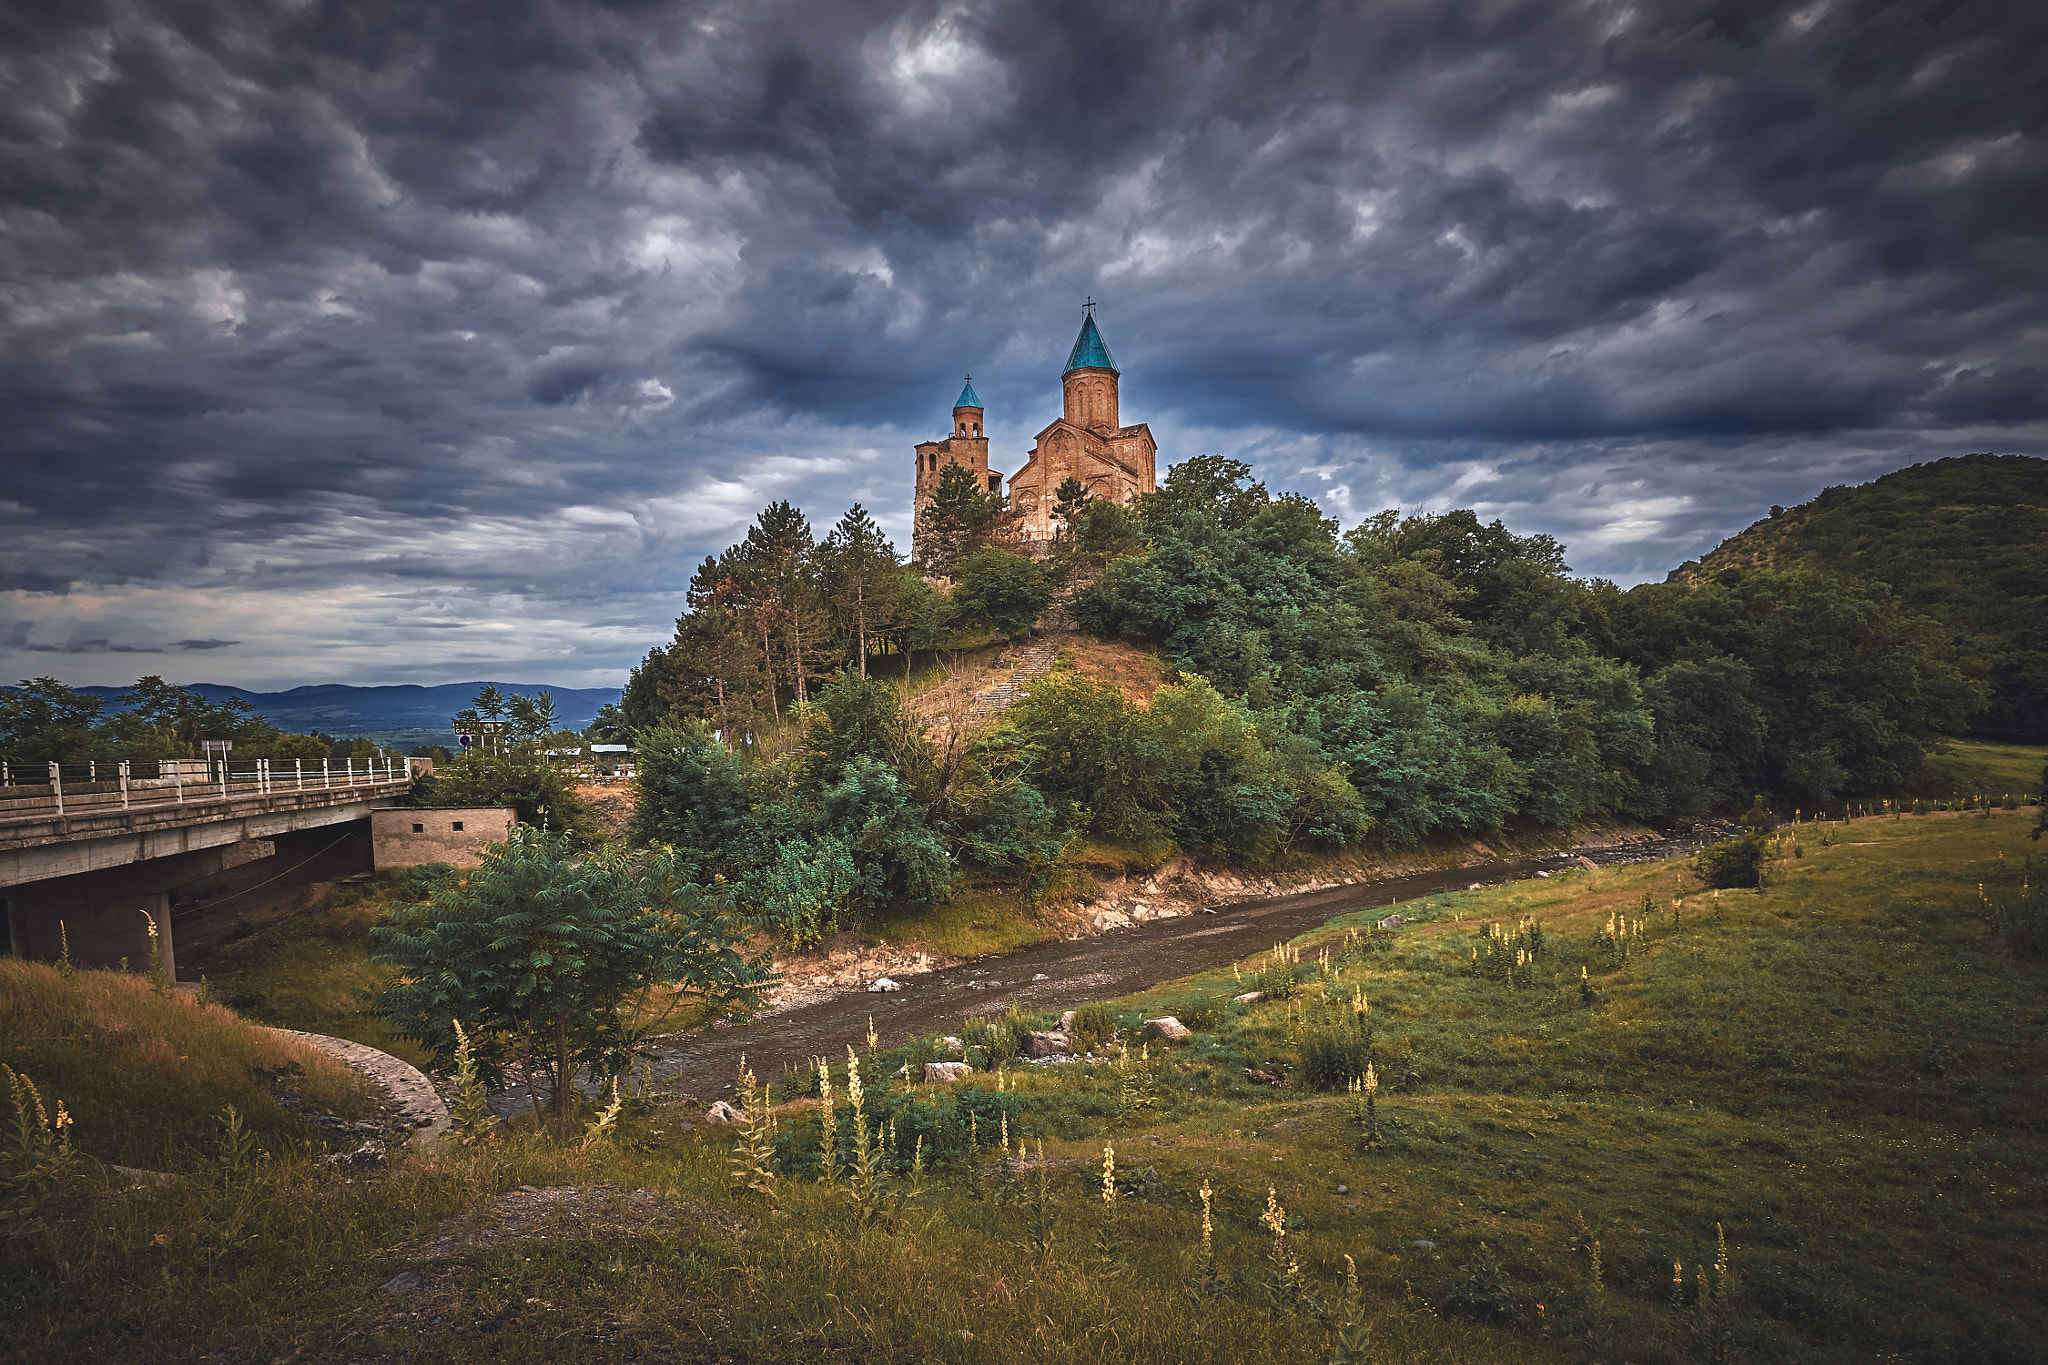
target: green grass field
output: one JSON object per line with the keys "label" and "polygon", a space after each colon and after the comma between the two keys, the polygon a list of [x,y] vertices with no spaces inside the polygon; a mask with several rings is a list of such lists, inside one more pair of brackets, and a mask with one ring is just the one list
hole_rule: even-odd
{"label": "green grass field", "polygon": [[[1168,1009],[1199,1026],[1187,1043],[933,1088],[886,1079],[911,1049],[866,1059],[868,1113],[893,1118],[892,1169],[867,1219],[841,1183],[820,1184],[817,1102],[780,1096],[772,1193],[744,1191],[729,1178],[734,1136],[659,1098],[634,1104],[614,1138],[587,1151],[529,1136],[415,1158],[385,1181],[358,1183],[284,1163],[253,1187],[197,1183],[112,1196],[82,1190],[45,1233],[7,1240],[0,1305],[18,1359],[587,1360],[1323,1361],[1370,1333],[1370,1361],[2039,1361],[2048,1335],[2043,1062],[2048,1062],[2048,962],[2040,954],[2031,810],[1874,819],[1781,831],[1764,891],[1686,892],[1681,862],[1614,868],[1441,897],[1392,934],[1359,939],[1345,920],[1297,942],[1298,964],[1255,959],[1108,1005],[1122,1026]],[[450,1216],[477,1210],[478,1228],[519,1228],[520,1186],[609,1188],[612,1204],[511,1235],[448,1234]],[[1311,1062],[1359,1045],[1353,1001],[1370,1000],[1376,1142],[1348,1092],[1310,1086]],[[1005,1119],[1014,1145],[1050,1158],[1043,1178],[993,1155]],[[1512,937],[1500,971],[1473,966],[1490,924]],[[1233,995],[1294,980],[1291,997],[1236,1006]],[[1114,1203],[1103,1201],[1104,1147],[1115,1148]],[[402,1294],[376,1288],[404,1269],[422,1281]],[[1245,1067],[1286,1076],[1280,1089],[1248,1082]],[[1211,1191],[1211,1261],[1202,1234],[1204,1182]],[[388,1251],[435,1228],[443,1242]],[[840,1069],[838,1131],[851,1132]]]}
{"label": "green grass field", "polygon": [[1912,786],[1916,795],[1949,796],[1972,794],[1994,796],[2009,793],[2040,794],[2044,769],[2048,769],[2048,746],[2032,746],[1986,740],[1950,739],[1926,761]]}

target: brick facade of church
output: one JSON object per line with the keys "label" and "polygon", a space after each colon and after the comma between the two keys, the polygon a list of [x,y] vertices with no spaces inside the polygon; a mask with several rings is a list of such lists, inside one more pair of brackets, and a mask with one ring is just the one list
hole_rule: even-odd
{"label": "brick facade of church", "polygon": [[[1090,316],[1085,320],[1063,376],[1063,415],[1039,431],[1022,469],[1008,479],[1010,518],[1007,538],[1029,546],[1050,543],[1060,530],[1053,513],[1059,487],[1067,478],[1077,478],[1090,497],[1124,503],[1156,489],[1156,444],[1146,424],[1122,425],[1119,410],[1119,373]],[[921,512],[937,486],[946,462],[962,464],[992,491],[1001,488],[1002,475],[989,467],[989,443],[983,429],[984,413],[970,383],[953,412],[953,432],[944,440],[916,445],[916,512]]]}

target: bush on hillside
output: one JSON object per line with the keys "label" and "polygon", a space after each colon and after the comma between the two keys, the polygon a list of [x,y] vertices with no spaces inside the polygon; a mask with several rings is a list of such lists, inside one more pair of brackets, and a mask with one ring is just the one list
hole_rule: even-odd
{"label": "bush on hillside", "polygon": [[1766,849],[1766,837],[1760,830],[1733,839],[1705,846],[1695,855],[1694,870],[1708,888],[1753,888],[1761,885],[1761,871]]}

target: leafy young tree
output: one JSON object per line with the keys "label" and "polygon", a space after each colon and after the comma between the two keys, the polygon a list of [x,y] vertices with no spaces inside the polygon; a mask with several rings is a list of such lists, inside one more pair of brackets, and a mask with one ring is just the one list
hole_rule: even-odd
{"label": "leafy young tree", "polygon": [[953,619],[959,626],[987,628],[1011,640],[1023,636],[1044,613],[1051,600],[1051,589],[1039,564],[1029,557],[994,548],[979,550],[959,564],[952,600]]}
{"label": "leafy young tree", "polygon": [[947,463],[930,500],[919,514],[915,539],[918,558],[934,574],[949,578],[964,559],[987,544],[1007,511],[1006,498],[999,492],[984,489],[969,470],[955,463]]}
{"label": "leafy young tree", "polygon": [[398,968],[399,979],[381,995],[375,1012],[395,1030],[429,1048],[444,1065],[454,1056],[456,1019],[471,1031],[486,1083],[502,1087],[506,1065],[517,1067],[538,1117],[542,1079],[554,1097],[556,1118],[565,1132],[572,1112],[573,1076],[580,1067],[600,1084],[630,1067],[633,1048],[678,1006],[695,1003],[727,1017],[751,1015],[773,978],[766,955],[749,960],[739,951],[754,927],[731,912],[721,892],[693,883],[677,855],[658,848],[636,864],[619,853],[577,857],[562,836],[529,829],[487,852],[481,868],[442,880],[426,902],[394,908],[391,925],[372,928],[375,960]]}
{"label": "leafy young tree", "polygon": [[759,817],[773,795],[756,778],[759,769],[721,743],[702,721],[687,718],[640,734],[638,795],[631,832],[633,844],[674,848],[703,876],[721,875],[733,880],[760,864],[773,849],[773,839]]}
{"label": "leafy young tree", "polygon": [[1099,575],[1111,562],[1144,550],[1145,540],[1141,520],[1128,506],[1100,499],[1090,499],[1067,525],[1067,533],[1053,549],[1053,562],[1057,571],[1068,581]]}
{"label": "leafy young tree", "polygon": [[[317,768],[321,761],[331,756],[331,745],[324,737],[313,734],[282,734],[269,745],[269,757],[274,764],[290,764],[296,761]],[[445,757],[446,751],[440,753]]]}

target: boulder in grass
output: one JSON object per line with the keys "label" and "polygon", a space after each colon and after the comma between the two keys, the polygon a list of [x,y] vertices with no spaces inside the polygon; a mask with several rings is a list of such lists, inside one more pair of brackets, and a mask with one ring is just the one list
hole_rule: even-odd
{"label": "boulder in grass", "polygon": [[900,984],[886,977],[882,977],[873,982],[867,989],[868,993],[882,993],[897,992],[903,990]]}
{"label": "boulder in grass", "polygon": [[942,1040],[942,1045],[948,1050],[955,1053],[964,1053],[964,1046],[962,1040],[956,1036],[947,1035]]}
{"label": "boulder in grass", "polygon": [[925,1083],[942,1084],[957,1081],[970,1075],[972,1069],[966,1062],[960,1061],[925,1062],[923,1069]]}
{"label": "boulder in grass", "polygon": [[1165,1016],[1144,1021],[1143,1032],[1145,1037],[1173,1041],[1183,1040],[1191,1036],[1192,1031],[1175,1017]]}
{"label": "boulder in grass", "polygon": [[742,1126],[748,1122],[745,1112],[722,1100],[713,1103],[706,1112],[705,1121],[710,1124],[721,1126]]}
{"label": "boulder in grass", "polygon": [[1233,1003],[1242,1004],[1248,1004],[1255,1003],[1262,999],[1262,991],[1251,991],[1233,997]]}
{"label": "boulder in grass", "polygon": [[1076,1011],[1067,1009],[1060,1017],[1058,1028],[1061,1032],[1071,1032]]}
{"label": "boulder in grass", "polygon": [[1067,1033],[1054,1031],[1029,1031],[1024,1034],[1021,1050],[1026,1058],[1041,1058],[1070,1055],[1072,1048],[1071,1036]]}

